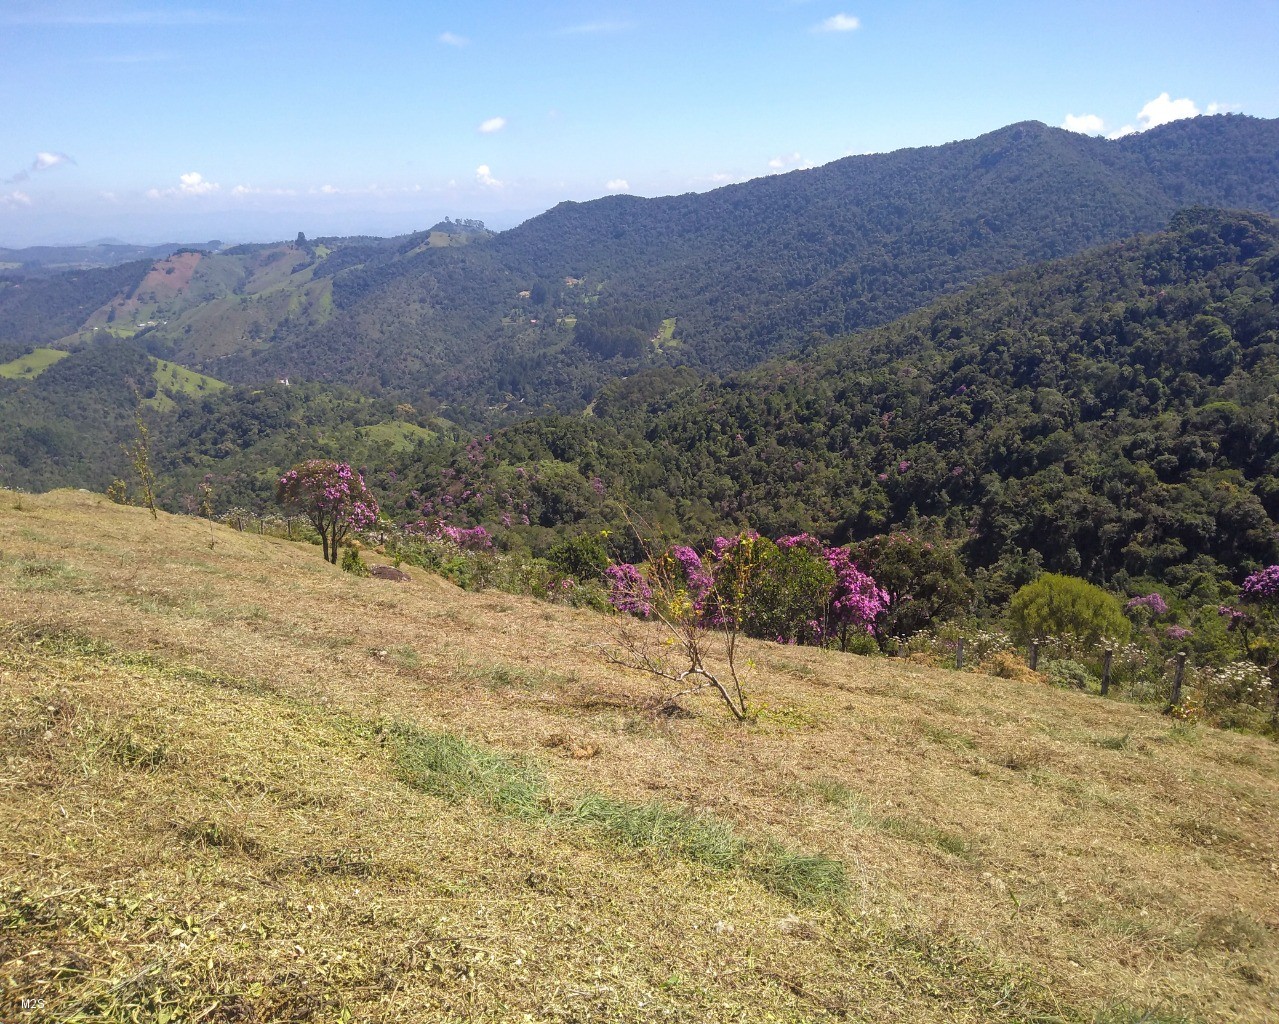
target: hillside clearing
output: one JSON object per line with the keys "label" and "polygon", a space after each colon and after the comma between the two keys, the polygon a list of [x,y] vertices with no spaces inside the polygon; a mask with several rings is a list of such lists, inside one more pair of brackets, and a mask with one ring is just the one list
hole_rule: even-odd
{"label": "hillside clearing", "polygon": [[38,347],[27,354],[5,363],[0,363],[0,378],[27,380],[33,379],[45,370],[70,354],[68,351],[43,347]]}
{"label": "hillside clearing", "polygon": [[[0,494],[0,704],[5,751],[0,807],[0,982],[7,998],[45,998],[45,1019],[360,1020],[1000,1021],[1268,1021],[1279,998],[1279,751],[1268,740],[1175,724],[1145,709],[1038,685],[756,643],[758,722],[737,728],[707,699],[689,717],[657,715],[660,694],[644,679],[603,663],[611,622],[596,614],[494,593],[467,593],[417,570],[406,586],[340,574],[312,549],[182,517],[149,515],[88,493]],[[841,864],[842,883],[775,884]]]}

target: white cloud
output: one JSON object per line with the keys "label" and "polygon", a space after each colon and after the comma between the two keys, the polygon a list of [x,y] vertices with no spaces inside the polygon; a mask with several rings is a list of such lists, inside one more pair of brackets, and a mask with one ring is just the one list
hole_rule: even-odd
{"label": "white cloud", "polygon": [[841,33],[854,31],[860,28],[860,20],[856,17],[841,13],[826,19],[813,28],[813,32],[826,33]]}
{"label": "white cloud", "polygon": [[75,164],[75,160],[65,153],[41,151],[37,153],[29,167],[21,170],[4,180],[4,184],[17,184],[28,180],[31,174],[46,171],[65,164]]}
{"label": "white cloud", "polygon": [[1093,135],[1104,133],[1104,122],[1100,116],[1093,114],[1085,114],[1081,115],[1067,114],[1061,127],[1067,131]]}
{"label": "white cloud", "polygon": [[1196,104],[1188,98],[1172,100],[1169,93],[1165,92],[1143,106],[1137,115],[1142,131],[1173,121],[1199,116],[1200,112]]}
{"label": "white cloud", "polygon": [[202,174],[193,171],[179,175],[179,186],[166,189],[151,188],[145,193],[147,197],[154,200],[171,197],[194,196],[202,196],[218,192],[222,188],[219,184],[205,180]]}
{"label": "white cloud", "polygon": [[30,206],[32,203],[31,197],[27,194],[19,190],[14,190],[8,193],[0,193],[0,204],[13,207],[20,206]]}
{"label": "white cloud", "polygon": [[467,38],[449,31],[444,31],[437,37],[439,42],[446,45],[454,47],[465,47],[471,41]]}
{"label": "white cloud", "polygon": [[503,183],[492,175],[489,165],[485,164],[481,164],[476,168],[475,175],[475,180],[481,185],[488,188],[500,188]]}
{"label": "white cloud", "polygon": [[180,190],[183,194],[192,195],[203,195],[218,191],[221,188],[219,184],[207,181],[199,172],[188,172],[180,176]]}
{"label": "white cloud", "polygon": [[618,178],[609,180],[606,184],[605,187],[608,192],[615,193],[628,191],[630,188],[628,181],[624,179]]}
{"label": "white cloud", "polygon": [[478,131],[482,133],[489,134],[497,132],[501,130],[506,126],[507,122],[505,118],[500,116],[495,116],[484,121],[479,125]]}
{"label": "white cloud", "polygon": [[802,162],[802,158],[800,153],[797,151],[791,154],[774,157],[768,161],[768,167],[775,170],[781,170],[789,168],[798,167]]}
{"label": "white cloud", "polygon": [[74,163],[73,159],[66,154],[53,152],[42,152],[37,153],[31,168],[34,171],[40,171],[47,170],[65,163]]}
{"label": "white cloud", "polygon": [[[1164,92],[1145,104],[1136,115],[1137,124],[1127,123],[1117,129],[1108,129],[1100,116],[1093,114],[1067,115],[1061,127],[1067,130],[1094,135],[1105,135],[1106,139],[1114,140],[1178,120],[1198,117],[1201,112],[1195,102],[1188,98],[1172,99],[1168,92]],[[1221,104],[1214,102],[1207,105],[1206,114],[1225,113],[1229,108]]]}

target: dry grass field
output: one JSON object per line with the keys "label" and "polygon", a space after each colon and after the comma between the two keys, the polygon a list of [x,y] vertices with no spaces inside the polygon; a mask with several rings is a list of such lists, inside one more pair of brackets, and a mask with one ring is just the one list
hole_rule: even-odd
{"label": "dry grass field", "polygon": [[1273,741],[1172,722],[1149,709],[1025,682],[806,649],[751,644],[758,719],[739,726],[708,698],[687,700],[688,716],[663,714],[657,684],[605,662],[611,618],[497,593],[467,593],[417,570],[409,584],[351,577],[322,562],[316,549],[69,493],[0,496],[0,1021],[473,1021],[1262,1022],[1279,1020],[1279,754]]}

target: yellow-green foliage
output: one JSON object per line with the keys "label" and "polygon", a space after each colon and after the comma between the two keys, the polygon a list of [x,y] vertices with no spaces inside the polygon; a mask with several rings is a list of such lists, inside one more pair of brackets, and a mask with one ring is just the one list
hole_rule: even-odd
{"label": "yellow-green foliage", "polygon": [[1116,597],[1083,579],[1057,574],[1044,574],[1035,581],[1022,587],[1013,597],[1009,609],[1010,632],[1016,640],[1023,643],[1048,637],[1072,636],[1080,643],[1086,645],[1099,643],[1103,637],[1119,641],[1127,640],[1132,627],[1125,617],[1121,603]]}

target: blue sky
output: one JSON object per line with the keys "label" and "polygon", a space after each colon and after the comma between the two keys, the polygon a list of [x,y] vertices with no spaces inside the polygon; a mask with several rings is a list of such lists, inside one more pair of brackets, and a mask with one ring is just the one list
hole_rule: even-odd
{"label": "blue sky", "polygon": [[0,0],[0,246],[84,240],[110,235],[136,241],[281,238],[296,234],[403,233],[452,215],[506,227],[566,199],[584,200],[617,191],[650,196],[693,191],[857,154],[971,138],[1009,123],[1032,119],[1107,135],[1190,114],[1224,110],[1279,117],[1279,2],[917,2],[885,0],[695,0],[354,2],[329,0],[202,3],[99,0]]}

